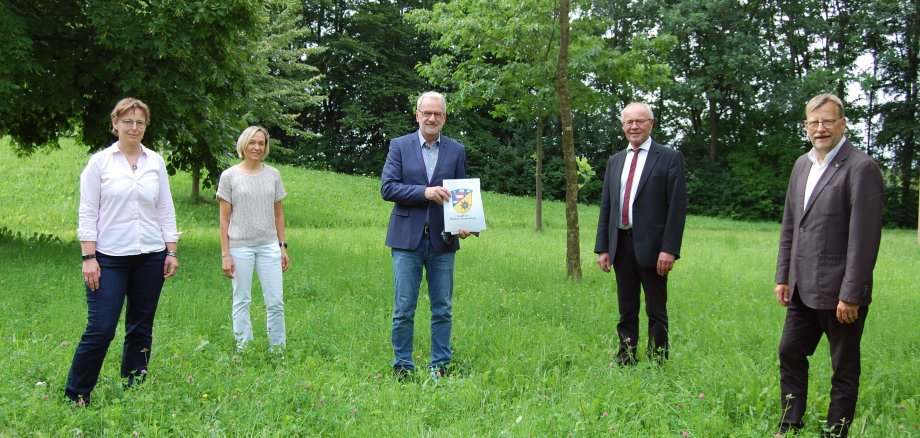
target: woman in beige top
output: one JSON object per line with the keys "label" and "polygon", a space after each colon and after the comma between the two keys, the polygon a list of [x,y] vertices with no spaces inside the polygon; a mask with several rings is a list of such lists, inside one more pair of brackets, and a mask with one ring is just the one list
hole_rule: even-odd
{"label": "woman in beige top", "polygon": [[283,296],[283,272],[289,268],[282,202],[286,195],[278,170],[262,162],[269,152],[269,135],[265,128],[253,126],[243,131],[237,142],[237,152],[242,161],[221,174],[217,192],[220,205],[220,233],[223,273],[232,280],[233,297],[232,314],[233,328],[238,350],[242,350],[253,338],[250,314],[253,270],[257,272],[262,288],[267,315],[266,322],[270,348],[274,351],[284,347],[286,342]]}

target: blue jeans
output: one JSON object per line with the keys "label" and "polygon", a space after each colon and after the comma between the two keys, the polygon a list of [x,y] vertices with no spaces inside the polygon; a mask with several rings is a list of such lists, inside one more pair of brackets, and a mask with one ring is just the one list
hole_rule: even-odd
{"label": "blue jeans", "polygon": [[98,290],[94,291],[86,290],[88,317],[86,329],[76,350],[66,385],[65,395],[72,400],[89,402],[90,394],[95,386],[110,343],[114,338],[122,307],[126,300],[124,346],[122,355],[121,376],[128,379],[128,384],[133,384],[136,377],[143,381],[151,352],[153,321],[164,280],[163,270],[166,255],[165,251],[129,256],[110,256],[96,252],[101,271]]}
{"label": "blue jeans", "polygon": [[453,276],[455,252],[433,252],[427,234],[415,250],[392,249],[395,292],[394,309],[392,328],[392,340],[395,356],[393,365],[414,369],[413,352],[414,319],[422,276],[423,266],[426,273],[431,310],[431,349],[430,358],[431,366],[445,366],[452,358],[450,346],[452,309]]}

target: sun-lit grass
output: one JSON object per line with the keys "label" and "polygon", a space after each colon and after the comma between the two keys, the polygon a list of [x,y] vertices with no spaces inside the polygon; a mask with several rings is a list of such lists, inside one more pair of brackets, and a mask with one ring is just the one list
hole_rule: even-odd
{"label": "sun-lit grass", "polygon": [[[635,436],[768,437],[779,417],[777,349],[784,313],[772,294],[778,225],[689,217],[682,256],[670,279],[671,359],[662,370],[644,363],[630,370],[610,367],[617,315],[612,275],[596,270],[592,251],[598,208],[580,206],[583,281],[565,281],[564,206],[559,203],[545,203],[544,232],[533,232],[533,200],[486,193],[488,231],[465,241],[457,257],[454,338],[456,374],[436,383],[422,374],[402,384],[391,378],[389,332],[392,301],[391,259],[383,243],[390,205],[379,198],[379,180],[281,166],[289,197],[285,202],[292,267],[284,279],[289,346],[283,358],[268,354],[261,300],[254,298],[253,316],[257,339],[251,351],[236,355],[231,330],[229,281],[221,277],[216,205],[190,203],[188,174],[171,178],[182,237],[179,277],[167,281],[156,320],[150,379],[138,388],[124,391],[118,376],[121,333],[112,344],[91,406],[80,410],[65,402],[62,393],[73,352],[85,325],[86,305],[80,278],[76,226],[79,174],[87,159],[86,149],[64,140],[64,148],[20,160],[5,141],[0,142],[0,170],[5,183],[0,195],[0,369],[0,435],[173,436],[223,435],[456,436]],[[862,386],[853,436],[920,436],[920,321],[918,317],[920,251],[913,231],[885,230],[875,281],[876,289],[864,336]],[[816,435],[828,402],[830,364],[824,341],[813,359],[806,437]],[[426,364],[429,346],[427,299],[421,298],[417,317],[416,354]]]}

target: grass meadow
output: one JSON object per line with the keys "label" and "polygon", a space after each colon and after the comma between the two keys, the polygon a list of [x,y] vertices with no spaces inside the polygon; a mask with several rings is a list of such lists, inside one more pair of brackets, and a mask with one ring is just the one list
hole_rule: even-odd
{"label": "grass meadow", "polygon": [[[391,205],[379,197],[379,180],[280,166],[289,196],[285,201],[291,270],[284,276],[288,347],[283,358],[268,353],[261,298],[253,297],[254,347],[240,355],[235,352],[230,319],[231,289],[221,272],[217,205],[189,202],[190,177],[182,172],[171,179],[180,230],[180,270],[164,287],[156,322],[149,380],[142,386],[124,391],[119,375],[122,327],[110,349],[91,405],[82,409],[65,402],[63,390],[73,353],[85,326],[86,308],[76,236],[79,174],[89,158],[85,148],[65,139],[62,148],[18,159],[6,140],[0,141],[0,292],[0,436],[469,436],[770,437],[780,416],[777,348],[785,312],[772,295],[779,224],[738,222],[700,217],[688,217],[683,250],[670,279],[671,359],[661,370],[644,362],[629,370],[611,366],[617,316],[613,276],[597,270],[592,251],[598,208],[580,206],[583,281],[566,281],[564,205],[554,202],[544,204],[544,232],[533,231],[533,199],[485,193],[488,230],[465,241],[457,256],[453,343],[457,372],[437,382],[422,373],[403,383],[391,377],[390,321],[392,305],[391,258],[383,240]],[[852,437],[920,437],[920,252],[914,230],[885,230],[875,277],[875,296],[864,333],[861,391]],[[826,340],[813,357],[806,429],[802,436],[816,436],[827,408],[831,374]],[[415,346],[419,366],[427,363],[429,345],[427,298],[420,298]]]}

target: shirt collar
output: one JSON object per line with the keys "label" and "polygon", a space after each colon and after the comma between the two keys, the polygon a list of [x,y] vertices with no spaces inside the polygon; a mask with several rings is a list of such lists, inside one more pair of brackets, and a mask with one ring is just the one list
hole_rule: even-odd
{"label": "shirt collar", "polygon": [[[650,136],[640,145],[639,149],[645,150],[647,152],[649,151],[652,140]],[[631,144],[628,144],[626,148],[628,150],[632,150],[633,148]]]}
{"label": "shirt collar", "polygon": [[[420,143],[420,146],[424,147],[425,146],[427,142],[422,134],[420,130],[417,133]],[[438,146],[440,141],[440,134],[439,134],[438,138],[433,144],[432,142],[432,146]]]}
{"label": "shirt collar", "polygon": [[[826,165],[831,162],[832,162],[835,157],[841,148],[842,145],[846,142],[847,138],[845,135],[838,143],[825,157],[824,164],[822,165]],[[821,166],[818,161],[818,157],[817,152],[814,147],[807,154],[808,159],[815,165]]]}
{"label": "shirt collar", "polygon": [[[116,141],[110,145],[111,146],[106,149],[110,154],[117,154],[115,153],[123,154],[119,148],[118,147],[118,141]],[[147,151],[148,149],[142,144],[140,144],[140,147],[141,151],[140,155],[147,155]]]}

